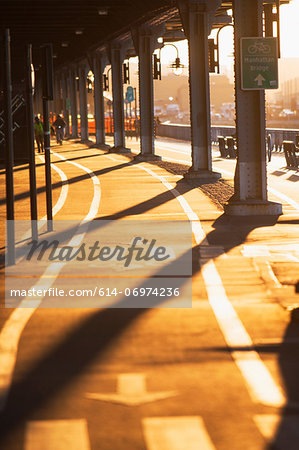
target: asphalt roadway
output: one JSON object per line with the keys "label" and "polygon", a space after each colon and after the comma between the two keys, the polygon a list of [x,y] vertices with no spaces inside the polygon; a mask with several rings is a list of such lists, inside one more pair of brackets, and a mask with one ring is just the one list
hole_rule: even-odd
{"label": "asphalt roadway", "polygon": [[[96,266],[88,265],[88,275],[59,262],[23,266],[19,275],[22,288],[52,289],[53,297],[21,295],[14,299],[17,307],[8,309],[5,299],[4,283],[1,284],[0,339],[0,450],[53,450],[255,450],[266,449],[299,450],[299,323],[292,319],[292,310],[299,302],[294,290],[294,283],[298,277],[298,238],[299,210],[289,204],[281,217],[234,218],[225,216],[221,207],[221,191],[229,188],[229,181],[215,183],[211,190],[182,180],[182,162],[133,163],[132,156],[110,153],[73,141],[65,141],[63,146],[52,145],[54,220],[63,222],[73,246],[78,249],[89,231],[78,233],[74,228],[92,222],[111,246],[129,241],[129,231],[168,240],[179,250],[170,269],[181,272],[192,262],[192,305],[185,274],[177,285],[178,276],[170,275],[168,280],[183,293],[186,304],[180,305],[174,295],[161,298],[161,286],[150,307],[145,307],[140,289],[136,297],[119,294],[101,296],[99,305],[90,304],[84,296],[61,298],[54,289],[84,289],[89,274],[89,286],[99,289],[101,283],[129,283],[130,289],[148,286],[149,275],[142,277],[142,268],[137,264],[128,272],[113,268],[99,273]],[[15,167],[16,220],[29,220],[28,169],[22,165]],[[39,220],[45,216],[45,198],[43,157],[37,156]],[[1,218],[5,218],[4,173],[1,169]],[[17,249],[18,262],[22,260],[28,240],[18,240]],[[13,271],[7,273],[6,284],[17,288],[17,276]],[[189,238],[183,223],[192,224],[192,233]],[[184,247],[190,237],[192,249]],[[48,236],[40,223],[41,236]],[[2,253],[5,245],[2,232]],[[4,266],[0,277],[4,281]]]}

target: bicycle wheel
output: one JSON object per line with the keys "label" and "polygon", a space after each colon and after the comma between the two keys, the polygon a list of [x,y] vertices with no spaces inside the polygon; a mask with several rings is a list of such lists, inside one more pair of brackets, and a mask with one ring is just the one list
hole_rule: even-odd
{"label": "bicycle wheel", "polygon": [[266,44],[265,45],[264,43],[262,52],[266,54],[269,54],[271,50],[270,46]]}
{"label": "bicycle wheel", "polygon": [[257,52],[257,48],[256,45],[253,44],[248,47],[248,52],[251,54],[255,54]]}

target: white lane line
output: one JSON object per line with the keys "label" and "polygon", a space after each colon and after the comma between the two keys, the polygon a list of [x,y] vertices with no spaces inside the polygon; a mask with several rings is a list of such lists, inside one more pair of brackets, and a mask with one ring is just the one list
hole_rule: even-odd
{"label": "white lane line", "polygon": [[[270,192],[277,197],[284,201],[291,206],[296,210],[299,211],[299,204],[286,195],[269,186],[268,187],[268,191]],[[231,172],[224,169],[215,167],[215,169],[220,171],[224,174],[229,175],[227,176],[233,177],[234,175],[235,174]]]}
{"label": "white lane line", "polygon": [[71,420],[56,420],[34,421],[28,421],[25,438],[25,450],[90,450],[90,444],[87,423],[85,419],[73,419]]}
{"label": "white lane line", "polygon": [[191,159],[189,160],[181,160],[168,157],[167,157],[163,155],[162,155],[164,159],[165,160],[171,162],[175,162],[180,163],[185,165],[191,163]]}
{"label": "white lane line", "polygon": [[265,265],[268,275],[269,279],[273,282],[277,288],[281,288],[282,286],[278,279],[274,273],[274,272],[270,263],[268,262],[266,262]]}
{"label": "white lane line", "polygon": [[144,437],[145,435],[146,446],[148,450],[215,450],[215,446],[213,444],[207,431],[202,418],[198,416],[180,416],[176,417],[154,417],[144,418],[142,421]]}
{"label": "white lane line", "polygon": [[[17,351],[20,338],[23,331],[26,325],[35,311],[42,302],[43,297],[35,297],[25,297],[21,302],[19,306],[14,310],[5,323],[0,333],[0,411],[5,408],[6,400],[11,386],[12,378],[17,356]],[[92,202],[88,213],[82,221],[80,225],[94,219],[98,211],[101,197],[100,183],[96,175],[89,169],[79,164],[71,162],[75,165],[89,174],[93,182],[94,188],[94,193]],[[50,288],[66,263],[53,263],[48,267],[39,280],[32,288],[39,289],[46,289]],[[68,245],[77,245],[83,240],[85,232],[73,237]],[[63,156],[60,158],[66,160]],[[82,225],[80,229],[82,232]]]}
{"label": "white lane line", "polygon": [[156,148],[164,151],[168,151],[172,153],[182,154],[188,156],[190,158],[191,158],[191,147],[189,152],[187,152],[181,151],[172,149],[172,148],[167,147],[160,144],[159,144],[154,147]]}
{"label": "white lane line", "polygon": [[271,257],[271,255],[267,246],[265,245],[243,245],[242,248],[241,253],[242,253],[244,257],[252,258],[261,257]]}
{"label": "white lane line", "polygon": [[[51,167],[58,173],[61,179],[62,183],[61,191],[60,194],[59,198],[57,202],[54,206],[52,211],[53,217],[60,211],[64,204],[66,200],[68,193],[69,186],[68,184],[68,180],[66,174],[58,167],[55,164],[51,163]],[[46,215],[38,222],[41,222],[47,220],[47,216]],[[39,155],[39,157],[44,163],[44,157],[43,157]]]}
{"label": "white lane line", "polygon": [[[191,143],[189,144],[180,144],[172,142],[167,143],[159,141],[156,141],[155,146],[155,148],[159,147],[164,150],[167,150],[172,151],[176,153],[179,153],[184,154],[188,156],[191,156]],[[179,149],[181,150],[172,150],[171,146],[172,147]],[[186,148],[187,151],[183,151],[182,148],[182,147]]]}
{"label": "white lane line", "polygon": [[295,209],[298,211],[299,211],[299,204],[294,201],[290,198],[284,194],[280,192],[273,188],[269,187],[268,186],[268,190],[274,194],[274,195],[283,200],[290,205]]}
{"label": "white lane line", "polygon": [[193,233],[197,244],[208,245],[208,242],[205,234],[198,217],[184,197],[179,192],[177,189],[173,188],[172,184],[166,181],[164,177],[156,174],[155,172],[148,168],[142,165],[137,166],[141,168],[147,172],[151,175],[159,180],[174,196],[179,202],[182,208],[186,214],[188,218],[191,223]]}
{"label": "white lane line", "polygon": [[264,414],[262,415],[256,415],[253,417],[254,421],[262,435],[267,439],[271,439],[274,437],[277,430],[279,426],[279,424],[281,420],[281,416],[274,414],[268,415]]}
{"label": "white lane line", "polygon": [[[56,164],[51,163],[51,167],[58,173],[61,179],[62,184],[59,198],[58,199],[52,210],[53,218],[60,211],[64,204],[66,200],[68,193],[69,186],[67,177],[63,171],[55,165]],[[47,215],[46,215],[42,217],[42,218],[38,220],[37,225],[39,231],[42,227],[46,226]],[[26,240],[31,238],[31,230],[28,230],[21,239],[21,241]],[[44,157],[40,155],[38,155],[41,161],[44,163]]]}
{"label": "white lane line", "polygon": [[[253,347],[253,343],[227,296],[221,279],[214,263],[209,260],[202,268],[202,273],[207,291],[209,300],[220,328],[227,344],[232,349],[231,354],[236,364],[239,368],[245,379],[251,397],[254,402],[259,402],[269,406],[282,407],[286,402],[285,397],[281,390],[274,380],[267,368],[256,351],[246,349]],[[245,347],[239,351],[232,350],[234,348],[239,348]]]}
{"label": "white lane line", "polygon": [[[213,261],[212,260],[202,265],[202,273],[210,304],[213,310],[219,326],[227,343],[228,347],[253,346],[253,343],[227,296],[220,276]],[[286,400],[285,396],[256,351],[241,351],[237,352],[232,349],[231,353],[234,360],[241,372],[247,384],[248,390],[253,401],[276,407],[281,407],[286,404]],[[191,222],[192,228],[196,243],[202,245],[203,240],[207,246],[208,241],[198,217],[187,202],[182,195],[160,176],[146,167],[140,165],[138,166],[162,182],[165,187],[170,190],[180,203],[187,215],[190,221],[196,220],[196,222]]]}
{"label": "white lane line", "polygon": [[53,152],[52,151],[53,154],[62,160],[66,161],[69,164],[73,165],[78,168],[88,173],[92,180],[94,185],[94,194],[91,206],[89,211],[87,215],[84,219],[84,221],[92,220],[96,216],[99,206],[101,194],[100,185],[100,183],[97,177],[92,170],[76,162],[67,160],[65,157],[57,153]]}
{"label": "white lane line", "polygon": [[265,439],[272,442],[271,443],[273,447],[279,449],[298,450],[299,446],[299,414],[285,414],[281,416],[273,414],[255,415],[253,419],[260,432]]}

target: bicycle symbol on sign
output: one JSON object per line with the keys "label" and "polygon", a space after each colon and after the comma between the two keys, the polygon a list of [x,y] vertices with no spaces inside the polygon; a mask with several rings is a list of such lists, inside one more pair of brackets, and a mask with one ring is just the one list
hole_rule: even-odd
{"label": "bicycle symbol on sign", "polygon": [[264,54],[269,54],[271,51],[271,49],[269,45],[264,43],[264,42],[255,41],[253,45],[252,43],[249,47],[248,45],[248,52],[251,54],[261,53]]}

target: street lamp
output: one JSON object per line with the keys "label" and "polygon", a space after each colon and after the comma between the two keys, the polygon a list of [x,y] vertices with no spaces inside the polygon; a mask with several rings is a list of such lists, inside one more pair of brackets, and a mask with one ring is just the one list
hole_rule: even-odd
{"label": "street lamp", "polygon": [[[177,57],[176,57],[174,62],[167,67],[172,68],[175,75],[181,75],[185,66],[182,64],[180,60],[178,48],[172,43],[167,43],[163,45],[165,46],[164,47],[168,45],[169,46],[171,46],[175,48],[177,53]],[[160,49],[160,53],[161,51],[163,49]]]}
{"label": "street lamp", "polygon": [[176,49],[176,53],[177,55],[173,63],[171,63],[168,67],[173,69],[174,74],[177,75],[181,75],[184,67],[186,66],[181,63],[179,55],[179,51],[177,47],[174,44],[170,43],[166,43],[160,48],[159,49],[159,56],[156,54],[154,54],[154,79],[160,79],[161,81],[161,53],[162,49],[166,46],[171,46],[175,48]]}
{"label": "street lamp", "polygon": [[183,68],[185,67],[182,63],[181,65],[180,59],[181,58],[177,57],[174,62],[169,67],[173,69],[174,74],[179,76],[180,75],[183,73]]}
{"label": "street lamp", "polygon": [[[226,27],[229,26],[233,27],[234,30],[234,25],[232,24],[226,24],[222,26],[217,30],[216,39],[216,43],[215,47],[217,55],[217,72],[219,75],[220,71],[219,56],[219,35],[221,30]],[[213,50],[214,52],[214,49]]]}

